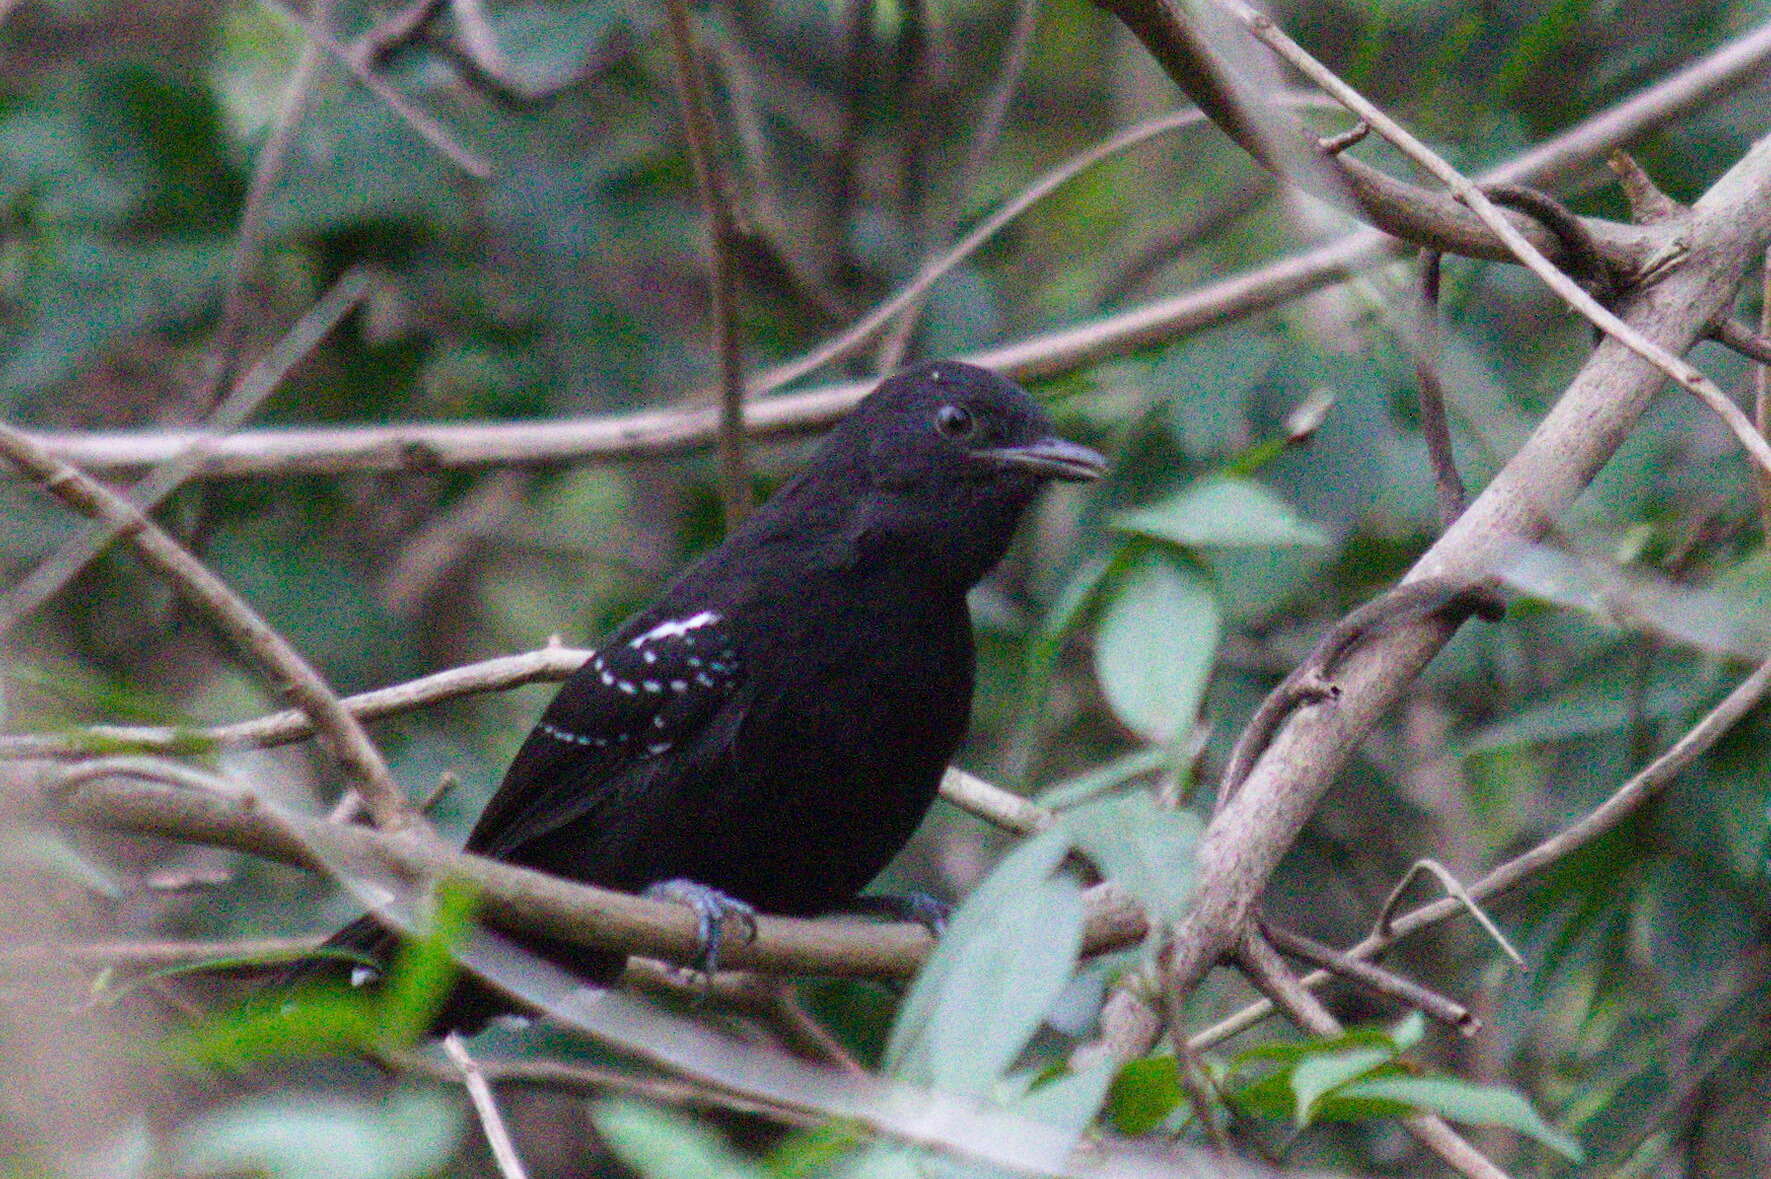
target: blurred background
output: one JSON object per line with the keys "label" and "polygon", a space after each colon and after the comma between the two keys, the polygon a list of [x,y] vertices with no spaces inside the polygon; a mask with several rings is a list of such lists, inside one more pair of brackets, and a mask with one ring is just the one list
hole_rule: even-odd
{"label": "blurred background", "polygon": [[[705,223],[685,145],[661,7],[592,0],[447,8],[399,41],[384,6],[33,1],[0,5],[0,418],[44,432],[189,427],[343,277],[362,296],[252,415],[249,426],[542,420],[714,403]],[[1405,332],[1409,262],[1029,384],[1067,434],[1112,456],[1110,481],[1049,495],[1001,571],[976,593],[980,687],[963,766],[1015,791],[1057,803],[1142,784],[1207,815],[1215,776],[1248,712],[1335,618],[1391,583],[1438,532]],[[696,12],[741,224],[742,346],[752,370],[795,358],[877,305],[990,210],[1075,154],[1182,101],[1123,27],[1080,0],[715,0]],[[35,945],[324,933],[355,913],[351,898],[298,871],[203,848],[16,824],[0,836],[1,1022],[0,1175],[493,1175],[458,1092],[351,1070],[181,1069],[152,1046],[239,989],[141,971]],[[1469,921],[1409,941],[1390,962],[1472,1003],[1489,1024],[1473,1042],[1438,1035],[1422,1054],[1460,1077],[1511,1086],[1583,1141],[1594,1174],[1744,1176],[1771,1173],[1767,719],[1756,713],[1639,817],[1495,910],[1534,968],[1513,972]],[[590,646],[723,532],[712,452],[407,473],[249,474],[187,482],[156,513],[347,693],[547,642]],[[1410,862],[1431,855],[1464,880],[1585,813],[1741,677],[1739,659],[1529,601],[1499,626],[1466,627],[1345,773],[1269,893],[1274,919],[1338,946],[1357,939]],[[1031,208],[935,284],[915,321],[801,383],[868,378],[901,360],[962,354],[1143,306],[1344,233],[1342,216],[1277,188],[1210,125],[1168,132],[1109,157]],[[1592,0],[1275,4],[1292,35],[1468,172],[1495,166],[1770,19],[1766,4]],[[0,726],[13,735],[102,723],[210,724],[274,710],[275,696],[127,552],[110,550],[11,630],[0,653]],[[1693,402],[1665,394],[1561,529],[1568,544],[1705,588],[1751,617],[1771,598],[1758,502],[1732,439]],[[1474,489],[1507,458],[1587,355],[1590,331],[1518,267],[1447,260],[1445,373],[1460,461]],[[539,686],[452,702],[375,725],[398,779],[415,798],[455,774],[433,817],[462,836],[551,689]],[[1771,124],[1771,86],[1758,77],[1639,138],[1629,148],[1673,198],[1695,199]],[[512,1091],[524,1154],[536,1176],[672,1172],[607,1152],[578,1097]],[[1298,1136],[1253,1118],[1239,1133],[1277,1160],[1375,1173],[1428,1173],[1393,1119],[1342,1122]],[[888,878],[962,898],[1009,841],[942,803]],[[80,522],[24,481],[0,476],[0,591],[61,550]],[[337,796],[328,764],[298,746],[209,759],[286,804],[319,813]],[[802,998],[864,1061],[877,1054],[897,999],[883,985],[805,983]],[[301,21],[324,20],[346,52],[490,167],[476,179],[327,53],[304,62]],[[1085,967],[1035,1054],[1085,1036],[1115,960]],[[1596,163],[1556,188],[1577,211],[1627,220],[1621,195]],[[788,438],[752,448],[759,495],[795,470],[809,442]],[[770,1123],[729,1114],[703,1121],[753,1157],[781,1140]],[[1525,1175],[1572,1166],[1507,1134],[1477,1138]],[[1746,365],[1710,344],[1693,356],[1729,391],[1751,387]],[[1358,992],[1329,991],[1348,1022],[1394,1021],[1400,1012]],[[1226,976],[1195,1000],[1202,1023],[1247,996]],[[476,62],[461,11],[482,16],[502,59]],[[1343,115],[1309,114],[1324,135],[1348,126]],[[507,1052],[563,1051],[538,1035]],[[1381,147],[1359,154],[1405,175]]]}

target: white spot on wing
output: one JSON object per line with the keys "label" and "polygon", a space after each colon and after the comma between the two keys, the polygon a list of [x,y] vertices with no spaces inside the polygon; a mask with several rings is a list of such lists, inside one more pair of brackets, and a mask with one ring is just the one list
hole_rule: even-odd
{"label": "white spot on wing", "polygon": [[686,619],[665,621],[629,642],[629,646],[637,649],[649,642],[686,635],[691,630],[719,622],[721,617],[713,611],[703,611]]}
{"label": "white spot on wing", "polygon": [[363,965],[357,965],[351,970],[349,982],[353,988],[365,986],[379,977],[379,972],[370,967]]}

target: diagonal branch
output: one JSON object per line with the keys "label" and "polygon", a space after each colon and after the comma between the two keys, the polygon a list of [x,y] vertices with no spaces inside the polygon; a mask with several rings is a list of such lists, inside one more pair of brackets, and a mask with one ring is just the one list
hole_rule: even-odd
{"label": "diagonal branch", "polygon": [[[1350,656],[1337,674],[1338,698],[1292,712],[1234,797],[1217,813],[1201,840],[1196,901],[1176,930],[1166,982],[1177,991],[1187,991],[1233,945],[1268,878],[1356,745],[1452,634],[1454,625],[1430,614],[1385,631]],[[1598,348],[1532,436],[1478,498],[1413,567],[1405,581],[1441,577],[1472,584],[1486,578],[1510,545],[1541,536],[1621,443],[1665,380],[1662,371],[1621,347]],[[1692,249],[1687,263],[1625,304],[1624,319],[1660,347],[1677,354],[1690,346],[1734,297],[1742,273],[1771,240],[1771,143],[1751,151],[1694,207],[1688,229]]]}
{"label": "diagonal branch", "polygon": [[0,458],[40,484],[44,489],[80,513],[114,528],[136,551],[143,561],[199,607],[307,716],[366,801],[378,824],[390,831],[410,828],[416,821],[379,751],[322,677],[300,653],[215,574],[127,499],[80,471],[54,458],[32,439],[8,425],[0,424]]}

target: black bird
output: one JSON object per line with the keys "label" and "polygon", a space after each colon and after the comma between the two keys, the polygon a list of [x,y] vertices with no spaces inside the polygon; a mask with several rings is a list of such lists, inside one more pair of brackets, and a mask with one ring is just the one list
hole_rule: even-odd
{"label": "black bird", "polygon": [[[812,916],[850,904],[914,832],[967,728],[975,661],[966,593],[1002,558],[1020,517],[1046,481],[1098,479],[1106,467],[1099,454],[1056,436],[1047,415],[1024,390],[988,370],[950,361],[912,366],[883,382],[829,435],[805,469],[713,550],[688,567],[650,608],[629,619],[566,681],[522,746],[466,843],[467,850],[594,885],[673,896],[698,907],[705,937],[733,910]],[[591,980],[618,974],[623,955],[527,937],[522,944]],[[464,980],[438,1027],[470,1030],[510,1005]],[[384,960],[392,938],[366,917],[332,942]]]}

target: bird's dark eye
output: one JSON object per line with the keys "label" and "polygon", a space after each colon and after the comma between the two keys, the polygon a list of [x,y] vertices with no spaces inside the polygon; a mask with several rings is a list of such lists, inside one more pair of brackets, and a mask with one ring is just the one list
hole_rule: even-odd
{"label": "bird's dark eye", "polygon": [[950,404],[941,406],[936,415],[936,425],[940,433],[949,438],[962,439],[970,437],[974,432],[976,427],[973,415],[966,409],[957,405]]}

